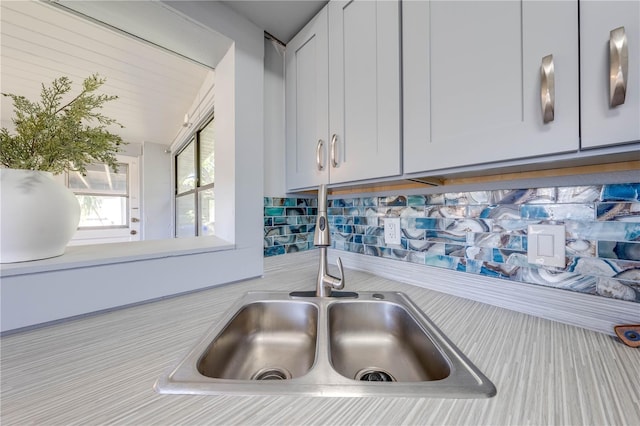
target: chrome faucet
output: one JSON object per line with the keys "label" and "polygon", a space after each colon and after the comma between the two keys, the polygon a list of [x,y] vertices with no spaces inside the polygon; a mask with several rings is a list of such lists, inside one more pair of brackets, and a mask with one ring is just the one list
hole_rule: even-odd
{"label": "chrome faucet", "polygon": [[330,238],[330,232],[327,211],[327,189],[325,184],[320,184],[318,192],[318,204],[316,224],[314,236],[314,245],[320,249],[320,262],[317,279],[316,292],[316,297],[330,297],[332,289],[340,289],[344,288],[344,275],[342,263],[340,258],[337,259],[337,264],[340,274],[340,278],[332,276],[328,273],[327,256],[327,247],[331,245]]}

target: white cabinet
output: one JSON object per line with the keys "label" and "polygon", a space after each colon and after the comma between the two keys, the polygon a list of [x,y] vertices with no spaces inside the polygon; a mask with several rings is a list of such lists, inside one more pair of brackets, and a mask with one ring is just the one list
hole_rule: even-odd
{"label": "white cabinet", "polygon": [[286,127],[286,174],[287,188],[291,189],[315,186],[328,180],[327,148],[328,140],[328,99],[329,95],[328,82],[328,16],[326,6],[288,43],[285,58],[285,105]]}
{"label": "white cabinet", "polygon": [[291,190],[307,188],[323,183],[341,183],[401,174],[400,41],[400,6],[398,1],[356,1],[332,1],[287,45],[286,66],[287,188]]}
{"label": "white cabinet", "polygon": [[[404,173],[411,173],[544,155],[552,153],[576,151],[579,145],[578,72],[578,1],[539,2],[527,1],[404,1],[403,6],[403,85]],[[553,54],[554,80],[554,120],[545,123],[543,119],[541,90],[546,87],[541,74],[542,59]]]}
{"label": "white cabinet", "polygon": [[401,119],[400,96],[400,13],[398,1],[331,1],[329,5],[329,121],[331,139],[329,149],[331,162],[330,183],[346,182],[397,175],[401,173],[400,154]]}
{"label": "white cabinet", "polygon": [[[580,6],[581,118],[581,144],[584,149],[640,140],[640,1],[581,1]],[[622,76],[616,64],[616,53],[610,58],[610,46],[611,31],[624,26],[628,63],[626,76]],[[620,76],[619,84],[626,84],[626,95],[623,104],[612,107],[610,101],[610,87],[611,73],[614,78]],[[613,73],[610,72],[613,64]]]}

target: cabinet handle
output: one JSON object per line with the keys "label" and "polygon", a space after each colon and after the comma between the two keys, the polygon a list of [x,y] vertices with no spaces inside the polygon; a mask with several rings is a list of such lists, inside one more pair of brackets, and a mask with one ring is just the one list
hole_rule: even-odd
{"label": "cabinet handle", "polygon": [[336,144],[337,146],[337,134],[332,135],[331,144],[331,163],[334,168],[338,166],[337,157]]}
{"label": "cabinet handle", "polygon": [[321,171],[324,169],[324,165],[323,165],[321,160],[322,148],[324,144],[323,140],[319,139],[317,144],[316,155],[317,170]]}
{"label": "cabinet handle", "polygon": [[626,95],[626,90],[628,74],[628,50],[627,39],[624,27],[620,27],[610,31],[609,51],[610,73],[610,106],[613,107],[624,104]]}
{"label": "cabinet handle", "polygon": [[555,89],[554,67],[553,60],[553,55],[548,55],[542,58],[541,71],[541,104],[543,120],[543,123],[548,123],[554,120]]}

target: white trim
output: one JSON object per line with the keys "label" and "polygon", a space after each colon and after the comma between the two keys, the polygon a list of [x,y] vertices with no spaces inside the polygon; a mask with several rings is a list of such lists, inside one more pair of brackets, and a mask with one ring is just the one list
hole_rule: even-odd
{"label": "white trim", "polygon": [[640,324],[640,304],[636,303],[547,287],[493,278],[396,260],[352,253],[331,249],[329,253],[329,261],[334,263],[339,256],[345,267],[368,272],[386,278],[512,310],[523,313],[607,334],[614,335],[613,326],[623,324]]}

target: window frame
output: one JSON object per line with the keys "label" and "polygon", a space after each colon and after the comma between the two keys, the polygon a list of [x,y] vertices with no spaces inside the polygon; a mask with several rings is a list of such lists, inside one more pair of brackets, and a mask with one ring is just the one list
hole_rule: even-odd
{"label": "window frame", "polygon": [[[117,161],[118,167],[124,167],[126,171],[126,189],[124,194],[111,194],[106,191],[92,190],[90,189],[84,190],[80,188],[70,188],[70,171],[64,173],[64,185],[76,196],[87,196],[102,197],[125,198],[125,216],[123,225],[87,226],[78,225],[78,231],[82,231],[122,229],[127,229],[130,227],[131,215],[131,184],[130,180],[131,168],[129,164],[121,161]],[[103,165],[104,163],[97,162],[91,164],[98,164]],[[78,173],[80,172],[73,171],[73,173]]]}
{"label": "window frame", "polygon": [[[201,191],[213,190],[215,194],[215,176],[212,182],[201,186],[201,148],[200,133],[216,120],[213,113],[205,119],[201,121],[201,125],[197,126],[195,131],[189,132],[186,138],[186,142],[175,152],[173,160],[174,170],[174,238],[180,238],[178,235],[179,226],[178,215],[178,199],[182,197],[193,196],[195,222],[194,225],[194,235],[189,235],[195,237],[202,236],[202,224],[200,200]],[[194,145],[194,156],[193,160],[195,179],[195,184],[193,188],[183,192],[178,192],[178,157],[193,143]]]}

